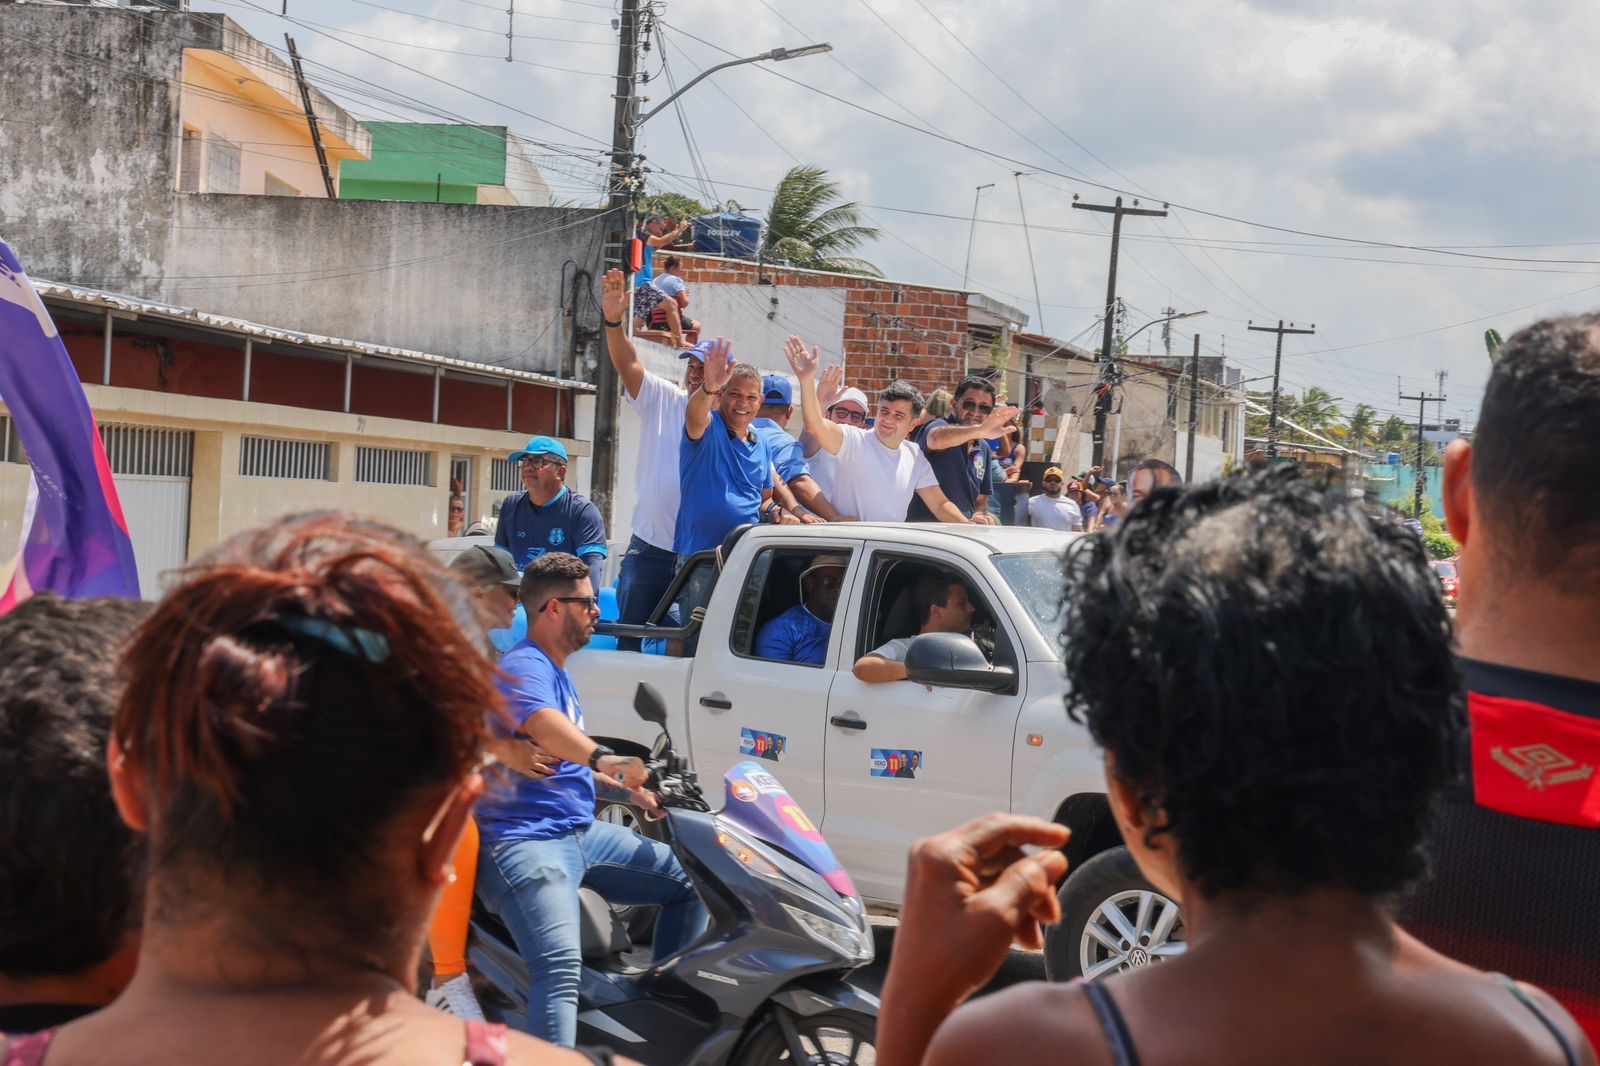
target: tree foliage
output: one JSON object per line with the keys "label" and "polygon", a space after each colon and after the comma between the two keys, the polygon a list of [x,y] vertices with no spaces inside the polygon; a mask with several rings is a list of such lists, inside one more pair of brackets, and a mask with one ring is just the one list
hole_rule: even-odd
{"label": "tree foliage", "polygon": [[763,248],[765,256],[784,260],[796,267],[882,278],[882,273],[874,264],[849,254],[880,235],[877,229],[863,225],[858,204],[843,201],[839,187],[820,166],[800,165],[792,168],[778,184],[769,210]]}
{"label": "tree foliage", "polygon": [[641,220],[652,215],[659,215],[676,220],[691,219],[719,212],[720,205],[707,205],[689,196],[674,192],[662,192],[645,196],[641,201],[639,207],[639,216]]}

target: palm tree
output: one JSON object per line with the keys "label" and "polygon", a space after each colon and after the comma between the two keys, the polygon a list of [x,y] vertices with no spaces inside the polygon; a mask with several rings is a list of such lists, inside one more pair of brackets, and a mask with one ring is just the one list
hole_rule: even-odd
{"label": "palm tree", "polygon": [[1392,415],[1383,424],[1378,433],[1378,439],[1380,443],[1404,443],[1410,436],[1412,431],[1410,425],[1401,417],[1397,415]]}
{"label": "palm tree", "polygon": [[1300,399],[1291,404],[1291,417],[1308,431],[1324,436],[1329,436],[1338,424],[1340,414],[1334,398],[1327,390],[1320,387],[1310,387]]}
{"label": "palm tree", "polygon": [[768,215],[762,254],[785,260],[797,267],[882,278],[882,272],[870,262],[845,254],[880,235],[877,229],[861,225],[861,215],[856,202],[841,202],[840,188],[820,166],[800,165],[792,168],[778,184]]}
{"label": "palm tree", "polygon": [[1367,404],[1358,404],[1354,411],[1349,415],[1344,430],[1346,437],[1357,451],[1365,451],[1371,444],[1375,435],[1377,411]]}

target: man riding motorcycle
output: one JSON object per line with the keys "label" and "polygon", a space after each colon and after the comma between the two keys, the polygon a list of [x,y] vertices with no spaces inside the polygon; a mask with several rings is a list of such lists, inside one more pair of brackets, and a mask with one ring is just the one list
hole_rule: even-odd
{"label": "man riding motorcycle", "polygon": [[655,797],[642,789],[647,774],[642,760],[617,754],[587,737],[575,687],[564,666],[569,655],[588,644],[599,612],[586,564],[572,556],[551,553],[528,564],[519,590],[529,621],[527,638],[508,652],[500,667],[510,677],[502,684],[515,724],[497,721],[496,728],[508,734],[513,728],[563,760],[554,774],[537,781],[522,776],[491,787],[476,811],[482,840],[478,872],[480,898],[508,927],[530,969],[526,1031],[570,1048],[576,1042],[578,989],[581,968],[579,888],[587,884],[615,903],[661,906],[653,952],[657,961],[678,951],[705,930],[708,914],[669,848],[620,826],[593,819],[597,785],[628,788],[628,800],[648,811],[660,808]]}

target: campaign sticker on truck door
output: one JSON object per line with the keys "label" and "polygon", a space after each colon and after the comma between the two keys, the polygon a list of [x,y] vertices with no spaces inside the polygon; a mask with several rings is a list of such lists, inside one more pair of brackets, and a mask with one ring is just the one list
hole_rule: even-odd
{"label": "campaign sticker on truck door", "polygon": [[922,768],[922,752],[917,750],[895,749],[871,749],[870,772],[872,777],[915,779],[917,771]]}
{"label": "campaign sticker on truck door", "polygon": [[771,761],[780,761],[786,746],[786,738],[782,735],[756,730],[745,727],[741,729],[741,740],[740,751],[742,755],[755,757]]}

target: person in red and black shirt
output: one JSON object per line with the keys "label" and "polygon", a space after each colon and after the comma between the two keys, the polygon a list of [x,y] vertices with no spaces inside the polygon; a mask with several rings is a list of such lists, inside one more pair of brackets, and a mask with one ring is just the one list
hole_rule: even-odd
{"label": "person in red and black shirt", "polygon": [[1445,802],[1433,843],[1436,875],[1403,903],[1401,923],[1431,946],[1464,962],[1537,984],[1563,1003],[1595,1042],[1600,1042],[1600,690],[1600,499],[1592,480],[1593,453],[1600,436],[1600,315],[1545,320],[1518,333],[1501,348],[1488,383],[1474,440],[1451,443],[1445,455],[1444,502],[1450,533],[1460,542],[1458,612],[1459,649],[1469,696],[1471,756],[1468,776]]}

